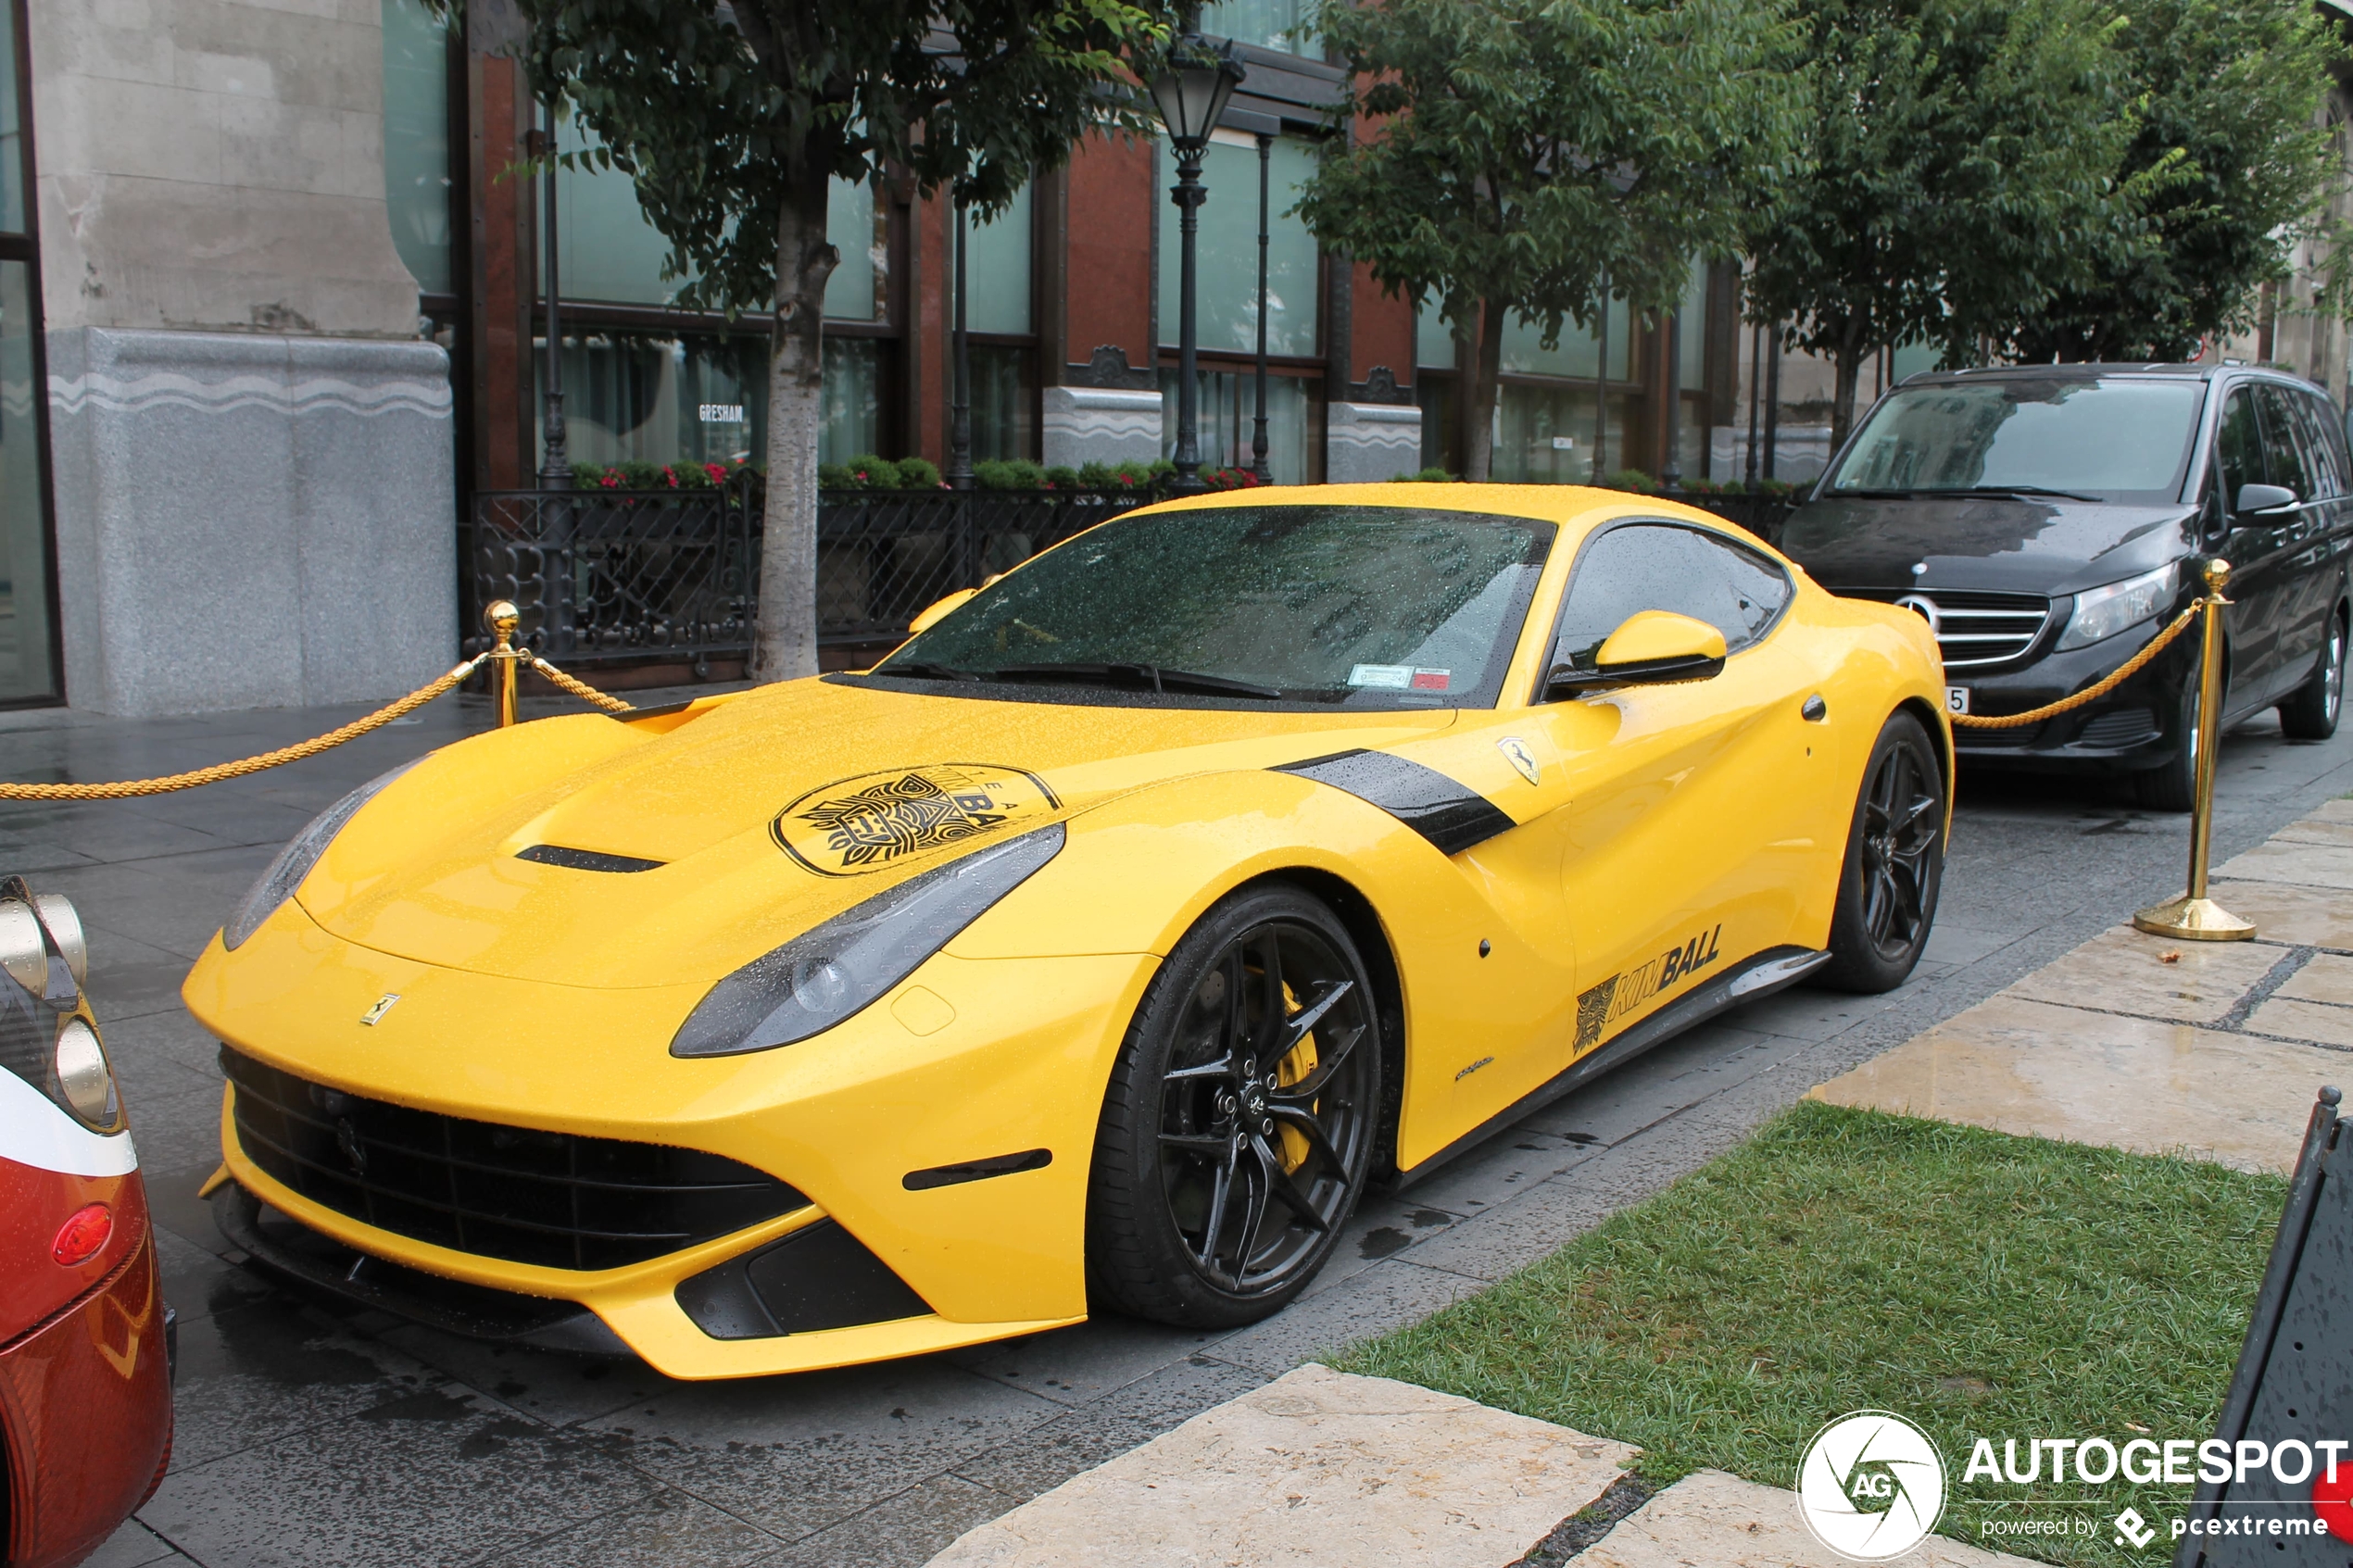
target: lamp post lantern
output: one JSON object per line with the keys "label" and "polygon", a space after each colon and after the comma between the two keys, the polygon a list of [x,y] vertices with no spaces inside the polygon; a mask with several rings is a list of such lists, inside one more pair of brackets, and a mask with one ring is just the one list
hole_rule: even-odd
{"label": "lamp post lantern", "polygon": [[1178,179],[1170,194],[1180,214],[1179,354],[1174,491],[1181,494],[1201,491],[1197,415],[1197,212],[1206,194],[1199,182],[1207,142],[1245,68],[1232,55],[1230,42],[1212,50],[1189,16],[1187,31],[1172,47],[1150,88],[1176,156]]}

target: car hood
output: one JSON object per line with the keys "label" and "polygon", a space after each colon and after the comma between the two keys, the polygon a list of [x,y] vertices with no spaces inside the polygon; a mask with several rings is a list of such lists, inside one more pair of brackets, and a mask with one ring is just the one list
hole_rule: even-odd
{"label": "car hood", "polygon": [[1784,526],[1779,546],[1821,584],[1832,590],[1946,587],[2066,595],[2152,570],[2184,552],[2196,508],[2176,504],[2154,507],[1987,495],[1946,498],[1823,498],[1800,507]]}
{"label": "car hood", "polygon": [[431,756],[372,799],[339,834],[298,892],[301,908],[332,935],[364,947],[439,966],[572,985],[632,988],[715,979],[875,893],[988,839],[1070,818],[1104,800],[1170,779],[1209,771],[1264,769],[1341,750],[1394,744],[1448,727],[1453,713],[1208,710],[957,697],[821,679],[761,687],[674,719],[621,722],[592,714],[538,721],[465,740]]}

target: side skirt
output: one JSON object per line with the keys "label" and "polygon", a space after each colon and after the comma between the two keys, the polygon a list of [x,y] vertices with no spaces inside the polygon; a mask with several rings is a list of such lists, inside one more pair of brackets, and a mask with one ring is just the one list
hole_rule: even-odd
{"label": "side skirt", "polygon": [[1737,970],[1722,974],[1596,1047],[1551,1080],[1410,1170],[1401,1173],[1390,1185],[1391,1191],[1402,1190],[1516,1123],[1612,1069],[1731,1007],[1761,998],[1794,984],[1830,960],[1830,952],[1784,945],[1754,956]]}

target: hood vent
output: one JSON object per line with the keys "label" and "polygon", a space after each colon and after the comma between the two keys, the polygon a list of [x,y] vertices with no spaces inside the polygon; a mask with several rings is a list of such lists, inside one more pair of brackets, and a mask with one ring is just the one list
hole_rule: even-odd
{"label": "hood vent", "polygon": [[529,847],[516,854],[519,859],[584,871],[622,873],[644,872],[663,866],[663,861],[544,844]]}

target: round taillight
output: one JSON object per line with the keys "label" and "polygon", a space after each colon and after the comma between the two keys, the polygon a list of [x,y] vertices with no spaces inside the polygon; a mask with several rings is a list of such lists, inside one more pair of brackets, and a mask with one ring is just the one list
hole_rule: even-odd
{"label": "round taillight", "polygon": [[57,1263],[68,1266],[78,1265],[97,1255],[105,1247],[111,1236],[113,1223],[110,1210],[106,1204],[94,1202],[76,1210],[59,1229],[53,1246],[53,1257]]}

